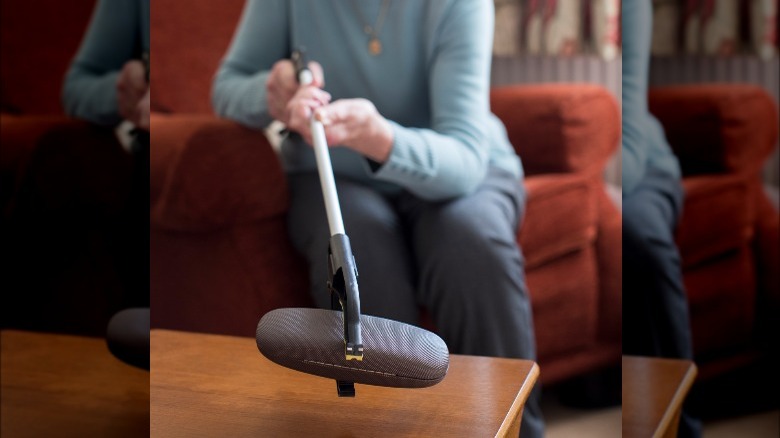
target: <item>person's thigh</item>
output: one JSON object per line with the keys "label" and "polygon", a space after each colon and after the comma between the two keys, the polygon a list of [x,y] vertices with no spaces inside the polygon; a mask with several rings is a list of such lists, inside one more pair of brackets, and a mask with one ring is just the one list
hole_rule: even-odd
{"label": "person's thigh", "polygon": [[520,182],[510,174],[492,169],[483,184],[472,194],[445,202],[427,202],[409,195],[402,197],[399,208],[409,225],[418,271],[418,298],[432,313],[437,328],[454,353],[512,357],[535,358],[535,350],[530,303],[524,277],[524,261],[516,242],[516,230],[524,205],[523,190]]}
{"label": "person's thigh", "polygon": [[[525,282],[523,257],[516,242],[516,232],[524,210],[524,192],[520,181],[509,173],[491,169],[482,185],[471,195],[445,202],[427,202],[409,195],[403,195],[397,204],[411,232],[411,240],[418,271],[418,297],[432,314],[437,329],[453,353],[535,359],[536,353],[530,300]],[[540,388],[538,384],[526,402],[522,420],[521,437],[541,437],[544,429],[540,405]]]}
{"label": "person's thigh", "polygon": [[648,174],[633,193],[623,199],[623,255],[624,285],[623,296],[624,318],[623,340],[625,353],[690,358],[692,354],[687,299],[682,280],[681,260],[674,238],[674,230],[681,201],[682,191],[678,181],[660,175]]}
{"label": "person's thigh", "polygon": [[[337,178],[336,183],[346,233],[349,238],[359,273],[358,280],[362,313],[390,318],[408,323],[417,323],[419,312],[414,296],[414,278],[411,260],[402,225],[391,204],[380,194],[368,187],[347,179]],[[318,174],[314,173],[288,175],[291,198],[288,219],[289,234],[293,245],[307,260],[314,301],[319,308],[330,308],[330,297],[326,287],[327,273],[327,258],[330,235]]]}

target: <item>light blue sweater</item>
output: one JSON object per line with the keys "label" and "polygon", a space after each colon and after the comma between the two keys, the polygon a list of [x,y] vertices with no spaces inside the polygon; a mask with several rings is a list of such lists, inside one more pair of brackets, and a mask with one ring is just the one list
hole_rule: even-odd
{"label": "light blue sweater", "polygon": [[99,0],[85,36],[65,78],[62,95],[63,106],[67,114],[99,124],[112,125],[121,121],[118,109],[116,86],[117,77],[124,64],[132,59],[140,59],[141,54],[149,51],[149,0]]}
{"label": "light blue sweater", "polygon": [[[522,178],[521,164],[508,141],[503,124],[489,111],[489,90],[493,20],[493,3],[485,0],[391,0],[379,38],[383,47],[381,55],[373,56],[368,51],[369,38],[364,32],[364,25],[374,25],[381,7],[382,0],[249,0],[229,50],[214,80],[212,98],[215,111],[220,115],[258,129],[264,128],[272,121],[267,108],[265,83],[274,62],[289,57],[293,49],[304,46],[310,59],[323,65],[326,89],[336,99],[363,97],[370,100],[384,117],[391,121],[394,141],[389,159],[374,171],[366,158],[345,147],[330,149],[334,170],[337,174],[373,184],[377,187],[392,190],[406,189],[422,198],[433,200],[445,199],[470,193],[481,183],[489,166],[500,167]],[[313,151],[309,146],[288,138],[282,145],[282,160],[289,173],[316,169]]]}
{"label": "light blue sweater", "polygon": [[662,126],[649,112],[647,98],[651,40],[652,34],[652,5],[650,0],[627,0],[622,3],[622,43],[623,47],[622,62],[622,187],[624,196],[630,194],[644,177],[648,169],[652,168],[672,178],[680,179],[679,165],[668,144]]}

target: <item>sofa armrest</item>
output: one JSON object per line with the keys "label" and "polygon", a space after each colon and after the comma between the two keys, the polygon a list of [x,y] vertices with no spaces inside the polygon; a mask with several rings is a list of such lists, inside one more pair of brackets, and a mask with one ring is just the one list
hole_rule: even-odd
{"label": "sofa armrest", "polygon": [[167,115],[153,114],[151,119],[152,145],[150,149],[150,202],[152,227],[181,231],[200,231],[213,230],[229,225],[247,223],[279,215],[286,211],[288,204],[286,179],[276,155],[262,132],[243,127],[233,122],[206,115]]}
{"label": "sofa armrest", "polygon": [[679,159],[685,175],[732,172],[758,172],[776,144],[778,129],[777,123],[778,117],[776,106],[771,97],[760,87],[740,84],[709,84],[705,85],[686,85],[663,87],[652,89],[649,94],[649,108],[665,128],[667,139]]}
{"label": "sofa armrest", "polygon": [[0,119],[0,205],[5,216],[32,215],[61,215],[65,211],[81,211],[84,217],[96,218],[95,214],[119,211],[129,189],[130,159],[117,140],[113,130],[59,115],[30,115],[18,116],[2,113]]}
{"label": "sofa armrest", "polygon": [[620,133],[620,114],[617,103],[607,90],[600,86],[579,84],[551,84],[547,85],[513,86],[494,88],[491,92],[491,109],[505,124],[510,141],[521,158],[527,175],[569,172],[587,172],[596,174],[602,170],[610,157],[617,150]]}

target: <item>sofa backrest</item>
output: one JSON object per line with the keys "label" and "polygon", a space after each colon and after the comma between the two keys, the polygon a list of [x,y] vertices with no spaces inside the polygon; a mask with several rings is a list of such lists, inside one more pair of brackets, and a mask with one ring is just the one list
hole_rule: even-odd
{"label": "sofa backrest", "polygon": [[171,113],[212,113],[210,94],[212,79],[231,40],[241,14],[245,0],[154,0],[151,4],[151,46],[150,50],[152,94],[151,111]]}
{"label": "sofa backrest", "polygon": [[96,0],[38,0],[34,1],[0,0],[0,51],[2,58],[0,69],[0,111],[17,114],[63,114],[60,96],[65,73],[81,41]]}
{"label": "sofa backrest", "polygon": [[521,158],[526,176],[555,173],[584,172],[600,175],[611,155],[618,149],[621,127],[619,106],[614,97],[602,86],[593,84],[562,83],[557,84],[514,85],[492,88],[491,93],[491,109],[505,124],[510,141]]}

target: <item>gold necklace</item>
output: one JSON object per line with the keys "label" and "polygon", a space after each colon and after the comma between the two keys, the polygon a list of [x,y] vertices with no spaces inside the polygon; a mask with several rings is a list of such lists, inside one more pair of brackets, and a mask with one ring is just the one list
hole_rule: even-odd
{"label": "gold necklace", "polygon": [[[375,23],[373,26],[366,24],[363,29],[364,31],[369,37],[368,49],[371,55],[376,56],[382,53],[382,44],[379,38],[379,34],[384,23],[389,5],[389,0],[383,0],[379,14]],[[361,17],[362,22],[365,23],[366,21],[363,17],[356,2],[355,6],[358,11],[358,13]]]}

